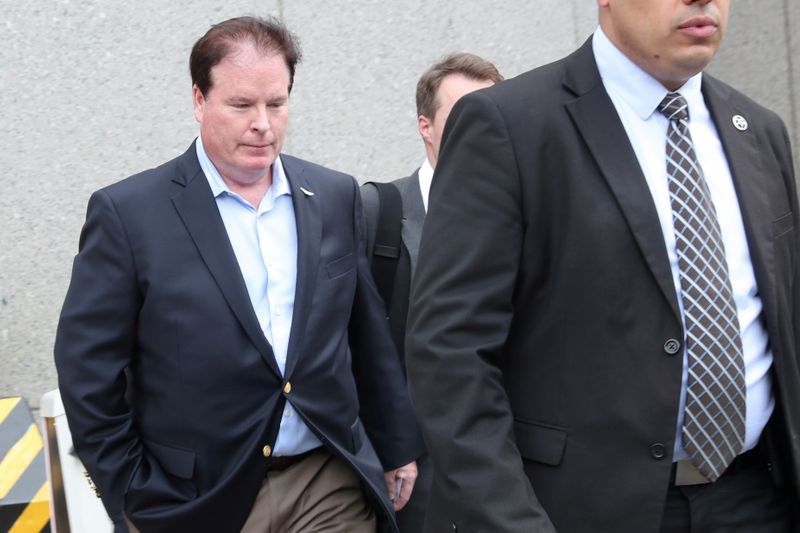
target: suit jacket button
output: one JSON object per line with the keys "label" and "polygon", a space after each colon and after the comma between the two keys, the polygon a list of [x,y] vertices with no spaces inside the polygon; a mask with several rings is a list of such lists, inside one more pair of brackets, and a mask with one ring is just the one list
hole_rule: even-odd
{"label": "suit jacket button", "polygon": [[265,445],[262,450],[263,455],[268,458],[269,457],[272,455],[272,449],[270,445]]}
{"label": "suit jacket button", "polygon": [[291,392],[292,388],[292,387],[291,383],[287,381],[284,386],[283,391],[285,394],[289,394]]}
{"label": "suit jacket button", "polygon": [[664,344],[663,348],[666,354],[673,355],[677,354],[680,350],[681,346],[679,341],[675,339],[668,339]]}
{"label": "suit jacket button", "polygon": [[650,448],[650,453],[653,458],[657,460],[663,460],[667,455],[667,451],[664,445],[660,443],[654,443]]}

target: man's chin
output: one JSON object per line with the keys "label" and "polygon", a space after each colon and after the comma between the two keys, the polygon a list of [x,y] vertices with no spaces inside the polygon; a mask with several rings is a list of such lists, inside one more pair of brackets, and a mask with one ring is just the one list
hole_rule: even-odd
{"label": "man's chin", "polygon": [[241,169],[253,172],[265,171],[271,168],[277,156],[277,154],[264,155],[266,156],[251,157],[247,158],[241,162]]}

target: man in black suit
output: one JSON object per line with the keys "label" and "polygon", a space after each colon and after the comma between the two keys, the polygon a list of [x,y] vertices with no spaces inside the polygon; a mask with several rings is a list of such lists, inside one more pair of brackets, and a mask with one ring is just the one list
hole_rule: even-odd
{"label": "man in black suit", "polygon": [[794,531],[789,509],[797,509],[800,474],[800,258],[796,188],[787,132],[777,116],[703,71],[717,50],[727,22],[728,0],[598,0],[600,27],[583,47],[564,59],[460,99],[446,125],[412,290],[406,350],[409,384],[434,468],[434,486],[425,531],[581,532]]}
{"label": "man in black suit", "polygon": [[[361,187],[368,257],[377,283],[387,308],[391,329],[402,361],[411,278],[415,269],[430,187],[439,152],[441,137],[449,113],[456,101],[469,92],[490,86],[503,80],[494,64],[473,54],[461,52],[448,55],[429,67],[417,82],[416,101],[418,130],[425,146],[426,160],[412,175],[387,183],[367,183]],[[428,456],[422,456],[417,461],[419,472],[413,496],[404,509],[396,514],[401,533],[419,533],[422,529],[430,491],[432,473]],[[395,212],[387,211],[387,194],[392,194],[400,209]],[[382,237],[388,237],[387,242],[376,242],[379,232]]]}
{"label": "man in black suit", "polygon": [[[60,387],[75,445],[119,530],[151,532],[200,531],[375,531],[376,520],[396,530],[393,513],[409,499],[416,474],[414,459],[423,452],[398,359],[384,318],[385,312],[370,275],[360,231],[362,206],[354,178],[281,153],[288,123],[289,94],[300,53],[295,37],[277,20],[243,17],[215,25],[194,45],[190,60],[195,114],[201,133],[186,153],[169,162],[93,193],[58,330],[55,351]],[[402,492],[393,494],[402,477]]]}

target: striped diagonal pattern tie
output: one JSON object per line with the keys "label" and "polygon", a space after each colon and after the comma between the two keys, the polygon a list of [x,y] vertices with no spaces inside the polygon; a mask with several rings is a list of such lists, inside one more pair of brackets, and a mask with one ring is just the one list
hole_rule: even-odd
{"label": "striped diagonal pattern tie", "polygon": [[688,127],[688,107],[685,98],[677,93],[668,93],[658,108],[669,120],[666,148],[666,162],[680,276],[681,295],[684,307],[688,366],[688,383],[682,435],[684,446],[692,462],[707,479],[714,482],[742,450],[745,432],[745,396],[744,365],[737,311],[732,291],[720,228],[708,187],[697,159]]}

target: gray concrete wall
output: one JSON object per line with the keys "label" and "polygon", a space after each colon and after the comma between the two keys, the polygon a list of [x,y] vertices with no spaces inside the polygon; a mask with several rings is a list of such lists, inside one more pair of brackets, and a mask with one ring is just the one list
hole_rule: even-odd
{"label": "gray concrete wall", "polygon": [[[0,0],[3,16],[0,27],[0,221],[0,395],[24,395],[36,406],[42,393],[57,386],[51,355],[56,322],[66,288],[88,197],[92,190],[178,155],[188,146],[198,131],[192,115],[187,60],[191,44],[214,22],[245,13],[272,14],[283,17],[302,40],[305,58],[297,73],[287,151],[354,174],[361,180],[387,180],[410,173],[424,157],[415,126],[414,89],[417,78],[428,65],[446,52],[468,50],[495,61],[507,77],[560,57],[577,47],[596,26],[596,9],[594,0],[501,1],[497,0],[297,1],[197,0],[191,9],[165,1],[114,2],[101,0],[16,2]],[[761,0],[757,2],[733,2],[729,35],[711,70],[783,116],[797,146],[800,75],[800,39],[791,36],[800,29],[800,4],[794,0]]]}

